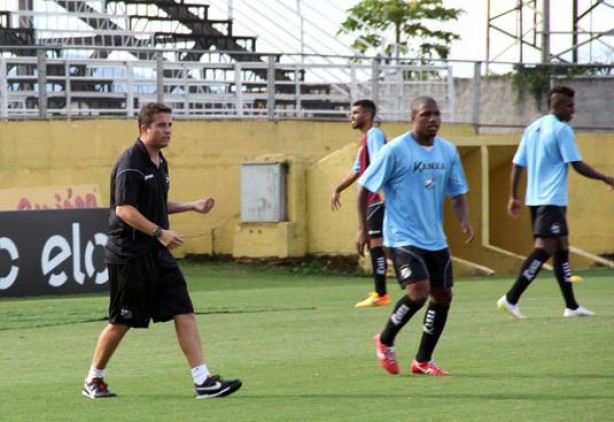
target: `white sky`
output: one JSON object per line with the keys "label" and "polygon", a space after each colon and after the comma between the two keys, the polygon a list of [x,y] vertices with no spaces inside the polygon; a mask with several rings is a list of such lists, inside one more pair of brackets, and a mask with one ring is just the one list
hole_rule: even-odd
{"label": "white sky", "polygon": [[[301,34],[298,16],[296,11],[299,6],[304,17],[303,53],[316,53],[353,55],[346,45],[352,41],[351,37],[334,35],[347,15],[346,10],[360,0],[186,0],[186,3],[210,4],[210,18],[226,19],[228,15],[229,5],[233,5],[233,16],[235,20],[235,35],[257,35],[258,52],[299,53],[301,49]],[[460,34],[462,39],[452,45],[450,60],[486,61],[487,18],[487,0],[443,0],[444,7],[465,8],[466,12],[455,23],[441,24],[443,28]],[[571,27],[571,10],[572,0],[549,0],[551,5],[551,31],[569,31]],[[614,6],[601,5],[590,19],[583,20],[581,29],[599,31],[613,30],[614,25]],[[497,55],[500,61],[515,62],[518,58],[518,50],[512,47],[513,40],[491,30],[491,57]],[[592,51],[585,47],[581,52],[581,57],[585,62],[590,60],[610,63],[614,61],[614,36],[602,38],[603,42],[594,44]],[[83,27],[82,23],[50,19],[49,15],[61,10],[50,0],[34,0],[35,6],[50,26],[73,29]],[[517,0],[491,0],[492,15],[511,9],[517,4]],[[572,44],[570,36],[551,35],[552,51],[558,51]],[[515,32],[517,25],[514,13],[496,22],[510,32]],[[0,9],[16,10],[18,0],[0,0]],[[539,60],[539,52],[525,48],[525,60]],[[582,12],[596,0],[577,0]],[[102,0],[87,0],[90,5],[102,4]],[[545,0],[536,0],[539,5]],[[525,25],[531,20],[527,17]]]}
{"label": "white sky", "polygon": [[[258,34],[258,46],[267,51],[293,51],[288,46],[293,44],[296,52],[300,32],[296,10],[299,5],[305,18],[303,38],[308,47],[304,52],[312,53],[309,48],[323,53],[352,54],[338,42],[351,43],[351,38],[334,35],[347,15],[346,10],[360,0],[230,0],[234,7],[234,16],[239,30],[242,23],[251,21],[245,29],[245,34]],[[462,14],[457,22],[441,24],[442,28],[461,34],[461,40],[453,43],[450,60],[486,61],[487,24],[488,20],[487,0],[443,0],[444,7],[465,9],[466,13]],[[572,0],[549,0],[551,7],[551,52],[559,52],[572,45],[571,36],[555,32],[571,31],[571,12]],[[491,29],[490,34],[491,49],[490,56],[502,62],[517,62],[519,57],[519,51],[512,38]],[[581,22],[581,30],[605,31],[614,29],[614,6],[600,5],[597,11]],[[596,61],[613,63],[614,59],[614,36],[602,38],[603,43],[594,43],[592,49],[585,47],[580,50],[580,57],[583,62]],[[494,22],[498,26],[512,33],[517,32],[518,24],[515,13],[510,13]],[[491,16],[513,9],[518,0],[491,0]],[[212,11],[227,15],[228,0],[211,0]],[[541,57],[538,50],[524,47],[524,62],[538,62]],[[533,20],[529,9],[525,7],[524,32],[528,30]],[[580,12],[585,11],[596,0],[577,0]],[[537,4],[541,6],[543,0],[537,0]],[[542,30],[540,21],[537,31]],[[429,27],[436,28],[436,23]]]}

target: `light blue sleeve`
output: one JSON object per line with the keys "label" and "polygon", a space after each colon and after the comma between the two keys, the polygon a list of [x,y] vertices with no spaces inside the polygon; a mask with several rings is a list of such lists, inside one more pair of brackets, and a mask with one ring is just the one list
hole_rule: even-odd
{"label": "light blue sleeve", "polygon": [[514,164],[523,167],[527,167],[527,155],[526,151],[527,139],[527,131],[525,131],[517,150],[512,160]]}
{"label": "light blue sleeve", "polygon": [[358,173],[360,172],[360,164],[359,155],[357,152],[356,158],[355,160],[352,168],[353,172]]}
{"label": "light blue sleeve", "polygon": [[568,125],[565,125],[558,134],[558,140],[559,150],[564,162],[567,163],[578,161],[582,161],[581,155],[577,147],[574,136],[573,131]]}
{"label": "light blue sleeve", "polygon": [[377,155],[386,142],[384,134],[381,129],[377,128],[373,128],[368,131],[367,138],[367,149],[368,147],[370,161],[373,161]]}
{"label": "light blue sleeve", "polygon": [[380,191],[394,169],[394,157],[388,144],[379,150],[379,152],[367,168],[363,175],[358,179],[357,183],[364,187],[371,192],[376,193]]}
{"label": "light blue sleeve", "polygon": [[461,160],[455,147],[451,152],[452,156],[450,162],[451,162],[450,173],[447,185],[447,195],[452,198],[462,194],[466,194],[468,191],[468,186],[465,175]]}

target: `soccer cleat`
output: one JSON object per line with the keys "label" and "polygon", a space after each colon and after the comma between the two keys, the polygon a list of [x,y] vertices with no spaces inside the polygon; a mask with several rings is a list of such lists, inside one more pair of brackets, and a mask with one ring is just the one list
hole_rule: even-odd
{"label": "soccer cleat", "polygon": [[411,364],[410,369],[413,374],[429,375],[434,376],[446,376],[451,374],[449,372],[438,367],[434,361],[426,362],[418,362],[414,359]]}
{"label": "soccer cleat", "polygon": [[381,296],[376,292],[371,292],[367,298],[355,304],[355,308],[373,307],[378,306],[385,306],[390,304],[390,296],[387,294]]}
{"label": "soccer cleat", "polygon": [[107,385],[102,378],[93,378],[91,382],[88,383],[86,379],[82,388],[82,396],[93,399],[103,398],[107,398],[116,397],[116,394],[108,390],[108,386]]}
{"label": "soccer cleat", "polygon": [[570,281],[573,283],[581,282],[584,279],[580,276],[576,275],[572,275],[570,278]]}
{"label": "soccer cleat", "polygon": [[374,338],[374,342],[376,349],[376,354],[379,360],[380,366],[390,373],[395,375],[399,373],[399,369],[398,364],[396,358],[396,354],[394,346],[387,346],[381,343],[380,338],[380,334],[377,334]]}
{"label": "soccer cleat", "polygon": [[565,308],[563,316],[566,317],[586,316],[590,316],[595,315],[595,313],[581,306],[577,306],[579,307],[574,310],[567,308]]}
{"label": "soccer cleat", "polygon": [[241,380],[223,380],[219,375],[210,375],[202,384],[194,386],[195,390],[195,399],[204,399],[228,396],[241,388],[242,384]]}
{"label": "soccer cleat", "polygon": [[513,317],[517,319],[524,319],[527,317],[520,312],[518,304],[514,305],[508,302],[505,294],[497,302],[497,307],[502,311],[507,313]]}

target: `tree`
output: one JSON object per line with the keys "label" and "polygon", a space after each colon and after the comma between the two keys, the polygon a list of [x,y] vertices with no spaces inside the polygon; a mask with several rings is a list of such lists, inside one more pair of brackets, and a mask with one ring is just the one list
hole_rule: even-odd
{"label": "tree", "polygon": [[[357,36],[351,47],[363,53],[372,48],[378,49],[383,48],[386,56],[398,58],[402,54],[410,54],[424,63],[434,58],[447,59],[452,41],[460,39],[459,35],[453,32],[431,29],[426,26],[426,22],[433,21],[445,22],[458,19],[459,15],[464,13],[464,9],[443,8],[443,0],[363,0],[348,10],[348,17],[343,23],[338,33],[346,32]],[[389,31],[394,30],[394,41],[384,40],[381,34]],[[410,48],[410,40],[415,40],[418,44],[415,48]]]}

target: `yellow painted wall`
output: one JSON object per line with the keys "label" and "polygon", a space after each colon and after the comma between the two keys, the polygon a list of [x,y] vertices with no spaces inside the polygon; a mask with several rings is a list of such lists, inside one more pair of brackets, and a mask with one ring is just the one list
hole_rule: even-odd
{"label": "yellow painted wall", "polygon": [[358,227],[356,193],[355,185],[349,186],[340,196],[341,206],[337,211],[333,212],[330,207],[330,198],[336,186],[349,174],[356,156],[357,144],[351,143],[318,161],[307,170],[307,185],[309,186],[307,198],[308,216],[308,238],[309,250],[316,254],[330,254],[333,250],[337,254],[349,255],[355,253],[354,238]]}
{"label": "yellow painted wall", "polygon": [[[569,200],[570,242],[579,248],[599,254],[608,253],[614,253],[614,196],[614,191],[608,191],[607,186],[602,182],[587,179],[570,169],[569,182]],[[578,146],[583,156],[583,160],[602,173],[614,175],[614,134],[592,134],[578,137]]]}
{"label": "yellow painted wall", "polygon": [[[512,159],[518,145],[509,145],[489,148],[490,163],[489,168],[490,183],[489,188],[490,243],[524,256],[532,250],[533,244],[530,226],[530,218],[528,209],[523,209],[520,216],[516,219],[509,217],[506,210],[509,196],[510,175]],[[526,183],[526,172],[524,172],[519,190],[522,199],[525,191]]]}
{"label": "yellow painted wall", "polygon": [[[570,232],[570,244],[595,254],[612,254],[614,250],[614,224],[609,223],[614,215],[614,192],[609,191],[604,183],[586,178],[580,175],[569,167],[569,196],[568,221]],[[511,161],[517,145],[492,147],[490,175],[490,187],[491,243],[516,253],[524,255],[532,248],[532,238],[530,228],[530,217],[527,209],[523,209],[520,219],[513,219],[507,216],[505,209],[508,198]],[[584,161],[599,171],[610,175],[614,174],[614,134],[577,134],[577,143]],[[524,171],[520,191],[522,201],[524,198],[526,173]]]}
{"label": "yellow painted wall", "polygon": [[[359,133],[344,122],[283,121],[175,121],[172,144],[165,152],[170,163],[172,200],[187,200],[210,195],[216,198],[216,208],[208,215],[187,214],[172,216],[173,227],[185,235],[187,243],[179,254],[194,253],[250,255],[250,247],[277,242],[285,243],[268,249],[294,257],[303,253],[353,255],[356,226],[355,186],[342,193],[342,209],[334,213],[330,210],[329,201],[333,188],[348,174],[354,159]],[[136,121],[99,120],[0,122],[0,189],[53,186],[69,184],[95,184],[99,185],[103,206],[108,205],[109,173],[119,154],[134,142],[137,134]],[[478,232],[478,239],[469,247],[462,245],[462,236],[448,207],[445,214],[452,251],[459,257],[506,272],[516,268],[515,260],[483,246],[485,242],[518,254],[525,254],[531,243],[527,213],[520,220],[513,220],[505,215],[510,163],[519,135],[492,135],[474,136],[469,125],[445,125],[440,134],[458,144],[470,185],[469,200],[472,220]],[[240,166],[242,162],[278,159],[289,162],[288,188],[289,224],[271,231],[269,227],[254,238],[254,228],[240,225]],[[571,172],[569,217],[572,244],[595,253],[614,253],[614,225],[609,223],[614,210],[614,193],[608,192],[602,183],[589,180]],[[585,161],[604,172],[614,175],[614,134],[578,134],[578,143]],[[389,140],[407,130],[408,125],[388,123],[381,125]]]}
{"label": "yellow painted wall", "polygon": [[[271,154],[308,163],[313,162],[355,139],[356,135],[347,123],[296,121],[292,122],[236,121],[175,121],[171,146],[164,152],[170,163],[171,187],[170,195],[172,200],[186,200],[210,195],[216,199],[216,207],[209,215],[203,216],[190,213],[171,216],[173,227],[186,236],[186,244],[181,253],[208,253],[233,254],[233,240],[240,214],[240,166],[243,162],[256,160]],[[109,173],[119,154],[133,143],[138,134],[136,121],[100,120],[0,122],[0,189],[60,185],[70,183],[99,185],[103,206],[109,206]],[[300,177],[292,189],[307,189]],[[305,210],[304,193],[302,193],[303,204],[293,206]]]}
{"label": "yellow painted wall", "polygon": [[[352,254],[356,252],[354,241],[357,228],[356,193],[355,185],[350,186],[341,195],[341,208],[333,213],[330,208],[330,198],[334,189],[348,174],[352,168],[356,155],[359,136],[354,132],[355,141],[344,146],[313,164],[308,170],[307,178],[308,192],[308,202],[309,249],[311,253],[322,254]],[[466,125],[444,125],[440,133],[442,137],[462,137],[462,144],[469,145],[475,143],[471,126]],[[380,126],[389,140],[409,130],[410,125],[399,123],[387,123]]]}

